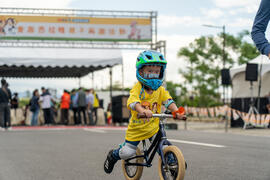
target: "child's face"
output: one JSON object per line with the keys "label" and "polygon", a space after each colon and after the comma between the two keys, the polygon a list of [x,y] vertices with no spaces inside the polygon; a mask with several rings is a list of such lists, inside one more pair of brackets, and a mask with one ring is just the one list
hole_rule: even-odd
{"label": "child's face", "polygon": [[157,78],[155,79],[159,78],[160,73],[161,69],[161,66],[149,65],[145,66],[140,70],[140,75],[145,78],[148,79]]}

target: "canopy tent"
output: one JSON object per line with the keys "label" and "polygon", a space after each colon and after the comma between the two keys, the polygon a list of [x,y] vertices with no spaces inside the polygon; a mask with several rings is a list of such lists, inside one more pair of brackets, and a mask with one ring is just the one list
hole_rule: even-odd
{"label": "canopy tent", "polygon": [[[254,63],[258,64],[258,81],[254,82],[253,83],[253,96],[258,98],[258,94],[260,94],[260,97],[263,97],[267,95],[270,91],[270,61],[268,57],[263,55],[259,55],[259,56],[248,62],[250,63]],[[237,67],[233,68],[230,69],[230,74],[232,81],[232,98],[236,98],[251,97],[250,85],[250,81],[246,81],[245,78],[246,64],[244,64]],[[260,74],[261,76],[261,88],[260,93],[259,92],[259,84]]]}
{"label": "canopy tent", "polygon": [[103,69],[107,67],[112,67],[119,64],[122,64],[122,56],[120,50],[98,49],[55,48],[0,48],[0,77],[33,78],[69,78],[74,77],[79,78],[84,76],[92,72]]}

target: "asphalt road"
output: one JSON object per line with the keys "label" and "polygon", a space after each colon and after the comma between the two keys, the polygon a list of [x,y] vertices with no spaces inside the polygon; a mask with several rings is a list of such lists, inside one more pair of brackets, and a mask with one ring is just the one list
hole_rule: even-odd
{"label": "asphalt road", "polygon": [[[119,180],[124,179],[121,167],[121,163],[117,163],[113,172],[109,175],[105,174],[103,170],[103,165],[107,152],[112,148],[116,148],[124,139],[124,130],[102,129],[92,129],[60,130],[48,130],[0,131],[0,180]],[[188,164],[188,169],[186,173],[185,180],[270,180],[270,137],[241,135],[209,132],[190,131],[178,130],[167,130],[168,139],[172,139],[172,143],[181,149]],[[145,168],[141,179],[146,180],[150,180],[159,179],[157,165],[158,156],[156,156],[152,168]]]}

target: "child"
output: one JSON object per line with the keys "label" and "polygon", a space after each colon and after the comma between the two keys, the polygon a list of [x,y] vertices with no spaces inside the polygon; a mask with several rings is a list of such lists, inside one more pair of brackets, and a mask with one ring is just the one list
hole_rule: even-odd
{"label": "child", "polygon": [[[116,162],[121,159],[127,159],[135,155],[137,146],[141,140],[148,139],[152,137],[158,132],[159,128],[159,118],[153,118],[152,115],[153,105],[154,107],[155,113],[161,113],[161,106],[162,104],[172,112],[176,112],[178,109],[176,105],[169,94],[169,92],[165,90],[165,88],[161,86],[163,82],[167,62],[161,53],[154,51],[150,50],[142,52],[137,58],[136,67],[136,75],[139,82],[136,83],[131,90],[127,105],[131,112],[132,117],[131,118],[126,133],[125,142],[120,148],[113,150],[109,152],[106,159],[104,163],[104,170],[107,174],[111,173]],[[184,119],[187,117],[185,115],[181,115],[178,113],[174,113],[176,119]],[[146,115],[146,119],[138,119],[137,116],[138,113],[142,113]]]}

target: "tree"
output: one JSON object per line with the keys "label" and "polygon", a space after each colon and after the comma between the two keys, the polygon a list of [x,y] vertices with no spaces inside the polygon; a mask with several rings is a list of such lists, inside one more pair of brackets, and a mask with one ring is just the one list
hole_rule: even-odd
{"label": "tree", "polygon": [[[186,69],[179,70],[180,74],[183,76],[190,92],[189,96],[192,97],[192,101],[196,102],[195,106],[211,106],[221,104],[220,97],[219,89],[220,85],[220,71],[223,67],[222,68],[223,56],[223,38],[224,34],[222,33],[216,37],[212,36],[203,36],[195,40],[186,47],[181,48],[178,52],[178,57],[184,59],[187,63]],[[241,64],[245,63],[259,55],[259,53],[254,45],[246,41],[245,38],[250,33],[245,30],[236,36],[225,34],[226,39],[225,60],[226,64],[226,68],[231,68],[235,64]],[[187,101],[186,104],[190,104],[189,99],[191,98],[186,98]]]}

